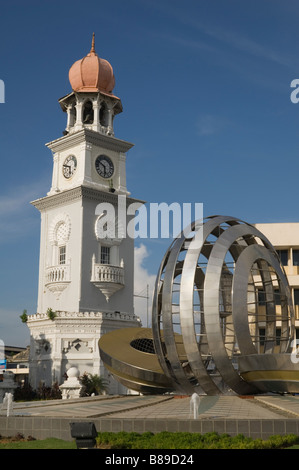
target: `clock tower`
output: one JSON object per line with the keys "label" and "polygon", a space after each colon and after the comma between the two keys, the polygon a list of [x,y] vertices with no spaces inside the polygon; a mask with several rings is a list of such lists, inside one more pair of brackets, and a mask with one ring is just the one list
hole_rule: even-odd
{"label": "clock tower", "polygon": [[31,203],[41,212],[41,231],[38,300],[37,313],[28,317],[28,325],[31,334],[30,357],[30,383],[36,389],[41,382],[48,386],[55,382],[61,384],[68,367],[76,365],[81,375],[86,372],[103,376],[110,381],[109,393],[123,393],[121,386],[110,377],[100,361],[98,346],[98,340],[105,333],[117,328],[140,326],[140,322],[134,313],[133,303],[134,273],[134,239],[126,234],[126,226],[135,215],[127,216],[127,207],[137,207],[144,202],[131,198],[126,185],[126,154],[133,145],[114,136],[113,120],[122,110],[121,100],[113,93],[115,81],[111,64],[97,55],[93,36],[91,50],[86,56],[73,64],[69,71],[69,80],[73,91],[59,100],[62,111],[66,113],[66,126],[62,137],[47,144],[53,155],[53,168],[51,188],[46,196]]}

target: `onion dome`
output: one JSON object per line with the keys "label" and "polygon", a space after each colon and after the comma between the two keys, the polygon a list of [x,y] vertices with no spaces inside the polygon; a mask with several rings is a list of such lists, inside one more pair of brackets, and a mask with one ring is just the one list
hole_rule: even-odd
{"label": "onion dome", "polygon": [[93,33],[91,50],[85,57],[75,62],[69,70],[69,80],[73,91],[82,92],[101,92],[111,94],[115,85],[115,80],[111,64],[106,60],[99,57],[95,51],[95,37]]}

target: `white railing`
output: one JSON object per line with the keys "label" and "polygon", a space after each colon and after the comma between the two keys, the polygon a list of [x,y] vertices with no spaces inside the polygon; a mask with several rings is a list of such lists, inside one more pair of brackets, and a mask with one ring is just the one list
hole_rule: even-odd
{"label": "white railing", "polygon": [[124,285],[124,269],[123,267],[101,264],[93,263],[92,277],[91,282],[103,282],[120,284]]}
{"label": "white railing", "polygon": [[46,268],[46,284],[62,282],[69,282],[70,280],[70,265],[56,265],[58,266],[53,266]]}

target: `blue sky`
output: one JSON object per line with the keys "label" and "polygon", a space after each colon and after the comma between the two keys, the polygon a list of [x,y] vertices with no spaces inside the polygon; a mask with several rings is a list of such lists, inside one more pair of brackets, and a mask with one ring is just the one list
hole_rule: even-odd
{"label": "blue sky", "polygon": [[[0,104],[0,261],[1,265],[0,302],[0,337],[6,344],[23,346],[29,343],[29,331],[19,318],[24,308],[30,313],[36,312],[39,247],[39,213],[29,202],[46,194],[50,187],[52,171],[52,155],[44,144],[61,136],[67,120],[57,100],[69,92],[68,71],[72,64],[89,52],[92,33],[95,32],[97,54],[112,63],[116,79],[115,94],[121,98],[124,110],[115,120],[115,136],[136,144],[127,155],[127,185],[133,196],[150,202],[204,203],[204,216],[215,214],[233,215],[249,222],[299,222],[298,206],[299,140],[299,105],[290,101],[290,82],[299,77],[299,4],[294,0],[224,0],[117,0],[110,2],[98,0],[0,1],[0,78],[5,84],[5,103]],[[153,281],[162,257],[170,242],[164,239],[136,240],[140,272],[144,275],[144,285],[135,286],[138,293],[146,286],[146,279]]]}

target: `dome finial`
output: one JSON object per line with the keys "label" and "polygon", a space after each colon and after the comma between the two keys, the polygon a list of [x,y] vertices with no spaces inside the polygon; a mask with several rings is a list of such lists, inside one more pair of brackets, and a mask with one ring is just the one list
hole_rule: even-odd
{"label": "dome finial", "polygon": [[87,55],[73,64],[69,71],[69,78],[73,91],[79,91],[96,92],[100,91],[111,94],[115,85],[115,81],[112,67],[110,63],[104,59],[100,58],[95,51],[95,32],[92,36],[91,50]]}
{"label": "dome finial", "polygon": [[92,43],[90,53],[95,53],[95,33],[93,33],[92,38]]}

